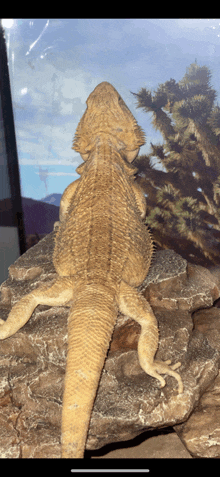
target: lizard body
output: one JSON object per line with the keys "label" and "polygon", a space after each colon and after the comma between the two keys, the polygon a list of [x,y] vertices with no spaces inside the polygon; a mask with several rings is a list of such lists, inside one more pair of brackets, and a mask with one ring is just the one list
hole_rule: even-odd
{"label": "lizard body", "polygon": [[0,320],[0,339],[4,339],[12,335],[25,324],[38,304],[71,306],[68,321],[68,349],[62,412],[62,458],[69,458],[83,457],[91,414],[102,370],[117,317],[118,310],[136,320],[142,326],[138,346],[139,363],[145,372],[159,380],[162,388],[166,383],[160,374],[169,374],[177,380],[179,394],[184,390],[179,374],[175,371],[181,363],[169,367],[170,361],[165,362],[153,361],[158,347],[158,328],[156,319],[150,306],[146,300],[137,290],[145,278],[150,266],[153,247],[150,234],[143,222],[146,212],[146,204],[143,192],[135,182],[135,168],[131,164],[144,140],[144,134],[124,102],[111,84],[104,82],[96,87],[87,100],[87,108],[77,128],[73,148],[80,153],[85,162],[78,167],[77,171],[81,177],[67,187],[62,197],[60,207],[60,221],[56,227],[56,235],[53,261],[58,277],[52,286],[43,285],[27,295],[15,304],[6,321]]}

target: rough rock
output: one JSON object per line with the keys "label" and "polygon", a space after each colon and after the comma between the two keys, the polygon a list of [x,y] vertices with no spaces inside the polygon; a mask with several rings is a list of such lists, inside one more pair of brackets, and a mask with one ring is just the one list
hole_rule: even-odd
{"label": "rough rock", "polygon": [[[160,335],[160,343],[156,358],[164,360],[171,359],[173,363],[181,361],[182,365],[179,370],[183,380],[184,392],[181,396],[177,394],[177,383],[171,376],[165,377],[167,385],[161,389],[158,381],[144,373],[139,364],[137,354],[137,343],[140,330],[139,325],[128,317],[119,315],[101,379],[93,411],[87,442],[87,449],[98,449],[109,443],[129,440],[147,430],[172,426],[178,429],[198,411],[202,398],[214,383],[220,364],[219,338],[220,318],[216,317],[213,323],[213,328],[207,328],[206,320],[196,322],[196,313],[201,309],[220,311],[212,305],[220,296],[218,275],[200,266],[189,264],[181,257],[171,250],[164,250],[156,253],[150,272],[142,287],[142,291],[150,303],[158,320]],[[0,457],[29,458],[60,457],[60,437],[62,398],[67,348],[67,327],[68,307],[58,307],[38,306],[27,324],[13,336],[1,342],[0,351]],[[53,243],[54,233],[51,233],[17,260],[9,269],[9,278],[1,286],[0,318],[6,319],[11,307],[24,295],[44,282],[52,283],[56,275],[52,262]],[[190,450],[186,438],[180,438],[191,454],[198,455]]]}
{"label": "rough rock", "polygon": [[[194,411],[187,421],[185,423],[175,426],[175,430],[190,453],[194,457],[205,457],[220,458],[220,376],[219,372],[214,382],[206,389]],[[196,311],[193,316],[195,329],[205,335],[210,346],[214,349],[220,351],[220,309],[213,307],[214,308]]]}
{"label": "rough rock", "polygon": [[[122,442],[119,448],[119,444],[111,445],[113,449],[109,451],[109,445],[97,451],[90,451],[91,455],[91,459],[116,459],[120,458],[127,459],[188,459],[192,458],[192,457],[183,444],[175,432],[164,433],[160,433],[156,436],[149,436],[150,433],[146,432],[131,441]],[[163,469],[164,467],[164,461],[163,463]]]}

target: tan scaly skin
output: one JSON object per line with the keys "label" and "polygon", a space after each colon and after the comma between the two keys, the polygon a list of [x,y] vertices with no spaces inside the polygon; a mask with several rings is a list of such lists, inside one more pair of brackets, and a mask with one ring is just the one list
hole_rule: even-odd
{"label": "tan scaly skin", "polygon": [[56,225],[56,236],[53,260],[57,273],[57,279],[54,285],[39,287],[16,303],[5,322],[0,320],[0,339],[8,338],[15,333],[28,321],[36,306],[42,304],[53,306],[71,304],[68,322],[68,349],[62,417],[62,458],[83,458],[92,409],[100,377],[117,317],[118,310],[136,320],[142,327],[138,345],[139,362],[145,372],[159,380],[161,387],[166,384],[161,374],[171,375],[178,381],[178,393],[183,393],[183,386],[180,375],[175,371],[182,363],[169,366],[170,361],[165,362],[153,361],[158,347],[158,328],[156,319],[150,306],[146,300],[137,290],[147,275],[151,260],[153,248],[149,232],[143,222],[146,211],[145,197],[135,181],[135,168],[130,164],[138,153],[140,146],[144,144],[144,134],[124,102],[111,84],[104,82],[96,87],[87,99],[87,108],[77,128],[73,148],[80,153],[85,162],[79,166],[77,170],[81,177],[67,187],[62,197],[60,207],[60,221]]}

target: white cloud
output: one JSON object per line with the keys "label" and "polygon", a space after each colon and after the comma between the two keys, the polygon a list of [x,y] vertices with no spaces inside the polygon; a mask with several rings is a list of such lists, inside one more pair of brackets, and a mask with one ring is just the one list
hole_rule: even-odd
{"label": "white cloud", "polygon": [[73,104],[70,103],[72,102],[67,102],[61,101],[60,104],[60,110],[61,114],[66,115],[71,115],[73,112]]}
{"label": "white cloud", "polygon": [[[57,69],[52,63],[42,61],[35,64],[31,57],[34,68],[29,68],[28,59],[21,58],[19,62],[15,65],[16,81],[12,82],[15,87],[13,91],[13,96],[15,111],[15,116],[16,136],[18,145],[19,163],[23,165],[32,164],[38,164],[49,165],[61,163],[61,164],[70,165],[74,157],[78,165],[82,160],[79,155],[72,150],[72,142],[77,125],[86,108],[86,100],[89,94],[102,79],[96,78],[91,74],[80,69],[72,69],[67,66],[64,72]],[[70,65],[67,61],[66,65]]]}
{"label": "white cloud", "polygon": [[[47,177],[48,176],[70,176],[79,177],[79,175],[77,173],[73,172],[74,173],[68,172],[54,172],[46,171],[44,175]],[[35,174],[40,175],[42,175],[42,172],[35,172]]]}
{"label": "white cloud", "polygon": [[34,166],[40,166],[38,165],[45,166],[71,166],[75,168],[79,166],[79,164],[83,162],[79,155],[79,161],[73,159],[75,158],[72,158],[72,162],[71,160],[62,159],[62,161],[60,161],[56,159],[47,159],[47,161],[44,160],[44,158],[40,159],[33,158],[33,154],[30,154],[31,158],[26,158],[22,157],[22,150],[21,155],[21,156],[19,160],[19,164],[27,166],[27,165]]}
{"label": "white cloud", "polygon": [[28,90],[27,87],[25,87],[21,89],[21,95],[25,95],[26,94]]}
{"label": "white cloud", "polygon": [[[91,92],[103,79],[79,68],[73,69],[69,68],[69,61],[63,64],[64,72],[59,70],[49,62],[39,62],[35,69],[29,67],[27,60],[21,59],[20,64],[16,66],[16,90],[14,94],[18,108],[16,109],[19,119],[16,123],[16,135],[18,144],[19,160],[20,165],[41,165],[45,166],[60,165],[79,165],[82,161],[81,157],[72,150],[72,143],[77,125],[86,108],[86,100]],[[134,100],[125,86],[123,77],[120,83],[115,85],[132,111],[136,115]],[[142,57],[131,63],[128,59],[129,68],[124,70],[124,75],[128,75],[130,66],[141,68]],[[109,76],[112,72],[112,66],[109,65]],[[21,95],[21,91],[28,91],[25,95]]]}

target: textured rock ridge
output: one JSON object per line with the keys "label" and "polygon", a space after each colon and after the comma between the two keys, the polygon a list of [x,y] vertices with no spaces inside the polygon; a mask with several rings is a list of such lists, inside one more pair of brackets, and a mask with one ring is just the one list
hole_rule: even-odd
{"label": "textured rock ridge", "polygon": [[[220,324],[219,309],[213,305],[219,297],[220,272],[189,264],[172,250],[156,252],[155,257],[142,291],[149,301],[157,318],[160,332],[160,341],[156,359],[181,361],[180,373],[184,386],[184,394],[178,395],[176,381],[170,376],[166,377],[166,386],[161,389],[155,379],[147,375],[140,367],[137,354],[137,344],[140,332],[140,325],[124,315],[119,315],[99,385],[91,420],[86,449],[97,449],[109,443],[128,440],[147,430],[173,426],[192,457],[220,457],[220,438],[218,430],[220,426],[219,406]],[[0,458],[59,458],[61,454],[60,434],[62,401],[67,349],[67,319],[69,310],[68,306],[50,307],[41,305],[37,307],[27,324],[13,336],[1,342],[0,355]],[[10,309],[18,299],[44,282],[53,281],[56,275],[52,260],[55,233],[51,233],[17,260],[9,269],[9,279],[1,285],[0,315],[6,318]]]}

